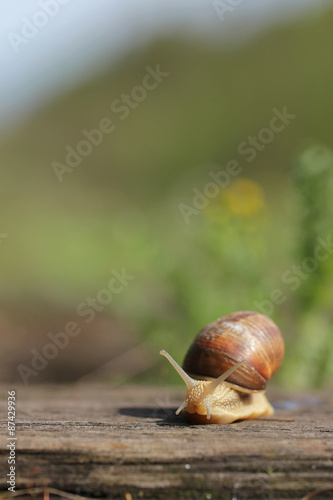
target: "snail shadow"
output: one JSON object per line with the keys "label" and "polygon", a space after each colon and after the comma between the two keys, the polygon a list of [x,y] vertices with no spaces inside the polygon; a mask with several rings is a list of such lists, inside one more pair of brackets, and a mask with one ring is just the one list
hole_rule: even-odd
{"label": "snail shadow", "polygon": [[148,407],[127,407],[121,408],[117,411],[121,415],[128,416],[140,419],[151,419],[155,420],[156,425],[159,425],[163,426],[167,425],[178,426],[182,426],[186,425],[186,423],[182,416],[175,414],[175,407],[171,407],[155,408],[146,406]]}

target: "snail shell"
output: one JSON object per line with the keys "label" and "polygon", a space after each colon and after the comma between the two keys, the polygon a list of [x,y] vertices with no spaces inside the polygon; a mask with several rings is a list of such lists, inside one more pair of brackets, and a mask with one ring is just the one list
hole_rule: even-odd
{"label": "snail shell", "polygon": [[242,360],[247,361],[225,380],[237,386],[238,390],[251,391],[265,391],[267,382],[280,366],[284,355],[284,342],[280,330],[271,319],[260,313],[248,311],[241,311],[224,316],[201,330],[190,347],[185,357],[183,364],[184,371],[196,378],[216,378]]}

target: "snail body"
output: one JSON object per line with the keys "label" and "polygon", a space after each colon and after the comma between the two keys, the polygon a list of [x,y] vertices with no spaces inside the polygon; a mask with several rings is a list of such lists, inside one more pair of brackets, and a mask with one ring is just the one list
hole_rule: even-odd
{"label": "snail body", "polygon": [[259,313],[248,311],[242,311],[222,317],[199,332],[186,354],[182,369],[165,350],[160,351],[170,362],[187,385],[187,392],[183,404],[177,409],[176,415],[183,411],[185,418],[192,423],[205,424],[213,423],[220,424],[226,424],[238,420],[258,418],[263,415],[272,415],[274,410],[264,394],[267,382],[280,366],[284,353],[284,344],[282,336],[277,326],[266,316]]}

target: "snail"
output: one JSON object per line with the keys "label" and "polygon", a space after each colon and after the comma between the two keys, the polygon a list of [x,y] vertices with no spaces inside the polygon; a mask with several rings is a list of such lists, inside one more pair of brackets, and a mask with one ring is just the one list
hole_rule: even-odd
{"label": "snail", "polygon": [[187,387],[187,393],[184,401],[176,411],[177,416],[182,410],[188,422],[199,424],[226,424],[237,420],[254,419],[264,415],[272,415],[275,411],[264,394],[267,382],[280,366],[284,355],[284,342],[279,329],[271,319],[260,313],[249,311],[241,311],[224,316],[201,330],[190,347],[185,357],[182,369],[176,362],[165,350],[161,350],[160,354],[166,357],[176,370],[184,381]]}

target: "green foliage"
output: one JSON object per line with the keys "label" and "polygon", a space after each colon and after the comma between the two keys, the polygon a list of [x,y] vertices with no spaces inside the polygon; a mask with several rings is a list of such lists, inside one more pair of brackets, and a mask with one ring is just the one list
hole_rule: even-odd
{"label": "green foliage", "polygon": [[[153,353],[165,347],[179,362],[199,329],[223,314],[242,309],[258,309],[258,304],[270,304],[269,314],[280,326],[287,344],[286,360],[276,380],[285,385],[309,386],[327,384],[332,374],[332,321],[331,317],[333,258],[326,259],[293,290],[284,278],[285,273],[314,254],[317,238],[330,234],[332,215],[332,152],[316,143],[330,145],[333,117],[331,52],[329,41],[331,12],[321,16],[275,31],[233,50],[216,45],[175,38],[156,41],[153,45],[59,99],[0,144],[1,157],[8,159],[3,165],[0,204],[7,215],[0,228],[9,237],[1,243],[2,299],[31,296],[74,308],[89,295],[94,295],[109,282],[111,270],[124,268],[136,277],[125,290],[114,299],[108,309],[140,339],[148,339]],[[82,129],[93,130],[104,117],[112,118],[116,128],[88,157],[59,183],[52,169],[52,161],[64,161],[67,144],[74,148],[82,138]],[[157,66],[171,74],[123,121],[110,110],[111,102],[141,83],[147,65]],[[230,160],[238,160],[242,171],[186,223],[179,209],[179,203],[193,204],[193,187],[203,193],[211,170],[222,170]],[[269,125],[273,108],[285,107],[297,117],[250,162],[239,153],[238,144]],[[316,135],[315,144],[302,149],[294,163],[292,159],[305,138]],[[279,290],[284,301],[272,302],[273,290]]]}
{"label": "green foliage", "polygon": [[319,144],[312,144],[304,148],[294,165],[293,174],[296,205],[296,209],[299,215],[298,229],[296,233],[295,256],[302,265],[301,272],[302,279],[297,294],[298,304],[295,305],[295,312],[298,323],[298,332],[289,355],[296,360],[295,366],[290,366],[290,377],[301,385],[310,387],[326,384],[332,379],[333,369],[333,344],[332,340],[333,324],[332,302],[333,258],[332,222],[333,210],[333,152],[328,148]]}

